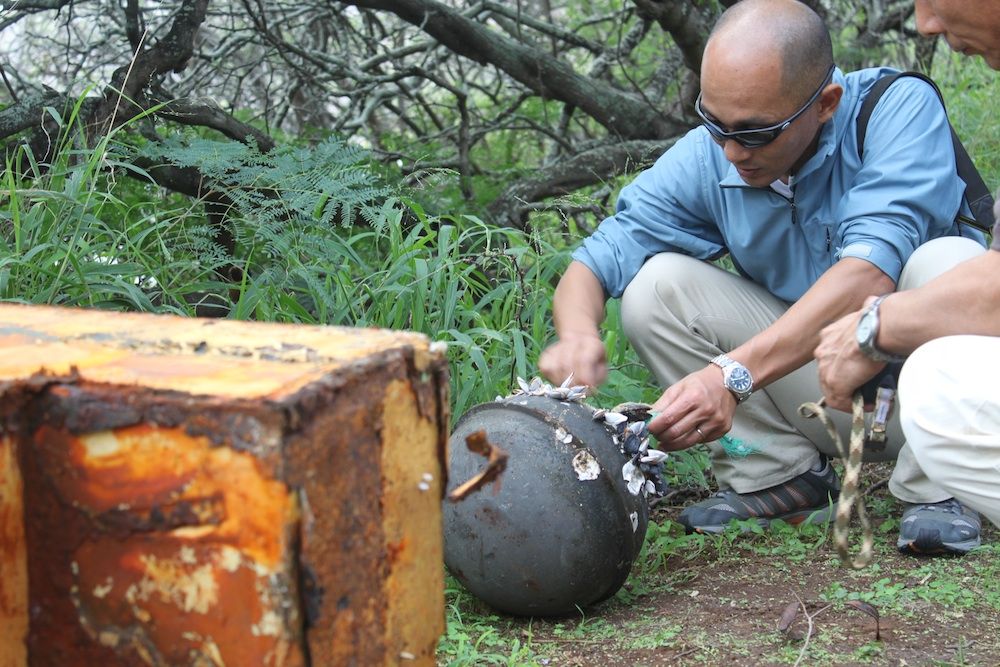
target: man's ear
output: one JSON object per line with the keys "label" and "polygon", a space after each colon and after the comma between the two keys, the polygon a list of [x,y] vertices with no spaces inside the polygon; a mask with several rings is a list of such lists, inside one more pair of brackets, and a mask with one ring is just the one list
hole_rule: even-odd
{"label": "man's ear", "polygon": [[842,85],[835,83],[830,83],[824,89],[819,98],[819,122],[824,123],[831,119],[839,105],[844,91]]}

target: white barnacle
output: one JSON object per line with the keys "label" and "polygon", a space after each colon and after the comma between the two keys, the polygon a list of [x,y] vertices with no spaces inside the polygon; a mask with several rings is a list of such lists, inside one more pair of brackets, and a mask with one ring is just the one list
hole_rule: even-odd
{"label": "white barnacle", "polygon": [[562,443],[567,444],[571,443],[573,439],[572,435],[567,432],[566,430],[561,427],[558,427],[555,432],[555,436],[557,440]]}
{"label": "white barnacle", "polygon": [[636,422],[630,422],[627,427],[629,431],[630,431],[638,437],[643,437],[646,433],[648,431],[646,423],[642,421],[638,421]]}
{"label": "white barnacle", "polygon": [[609,425],[616,427],[621,424],[627,422],[627,417],[620,413],[609,411],[604,415],[604,421]]}
{"label": "white barnacle", "polygon": [[629,516],[631,522],[633,533],[637,531],[639,522],[638,519],[638,512],[631,512]]}
{"label": "white barnacle", "polygon": [[596,421],[603,420],[608,410],[602,409],[596,409],[593,414],[593,419]]}
{"label": "white barnacle", "polygon": [[588,481],[598,479],[601,472],[601,468],[599,463],[590,451],[581,448],[574,456],[572,460],[572,466],[580,481]]}
{"label": "white barnacle", "polygon": [[623,478],[627,483],[627,488],[632,495],[638,495],[640,492],[645,482],[645,476],[641,470],[630,460],[624,464],[622,471]]}
{"label": "white barnacle", "polygon": [[561,383],[560,388],[569,388],[574,377],[574,373],[572,371],[567,378]]}
{"label": "white barnacle", "polygon": [[519,375],[516,379],[517,384],[524,393],[530,393],[530,387],[528,383],[522,378]]}
{"label": "white barnacle", "polygon": [[669,456],[666,452],[654,449],[648,449],[645,454],[640,459],[642,463],[647,463],[656,464],[665,460]]}
{"label": "white barnacle", "polygon": [[546,393],[548,397],[560,400],[564,400],[568,398],[569,392],[567,389],[560,387],[548,389]]}

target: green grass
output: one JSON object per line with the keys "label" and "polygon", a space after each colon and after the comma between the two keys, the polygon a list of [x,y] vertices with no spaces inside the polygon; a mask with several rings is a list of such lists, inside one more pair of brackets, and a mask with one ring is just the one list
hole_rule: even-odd
{"label": "green grass", "polygon": [[940,54],[936,59],[933,75],[940,87],[947,104],[950,119],[990,190],[1000,187],[1000,123],[996,123],[995,104],[1000,95],[1000,74],[992,70],[979,58],[972,59],[948,52]]}

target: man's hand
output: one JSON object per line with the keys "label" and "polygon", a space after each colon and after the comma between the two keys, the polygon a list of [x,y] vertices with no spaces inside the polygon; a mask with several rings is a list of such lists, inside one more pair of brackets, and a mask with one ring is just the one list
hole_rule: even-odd
{"label": "man's hand", "polygon": [[652,410],[659,413],[649,424],[649,432],[657,438],[662,450],[678,450],[687,448],[701,442],[708,442],[720,438],[730,430],[737,403],[735,396],[724,386],[722,370],[713,364],[705,368],[690,374],[667,389],[653,405]]}
{"label": "man's hand", "polygon": [[551,382],[560,384],[572,373],[574,377],[573,385],[585,385],[596,388],[607,378],[606,353],[604,343],[598,335],[580,335],[567,335],[543,351],[539,359],[539,370]]}
{"label": "man's hand", "polygon": [[[873,360],[863,354],[856,340],[856,331],[863,309],[846,315],[823,329],[820,334],[820,341],[814,352],[818,365],[820,385],[827,405],[846,412],[851,410],[851,403],[853,394],[884,367],[886,363]],[[873,300],[869,299],[866,303],[866,307]]]}

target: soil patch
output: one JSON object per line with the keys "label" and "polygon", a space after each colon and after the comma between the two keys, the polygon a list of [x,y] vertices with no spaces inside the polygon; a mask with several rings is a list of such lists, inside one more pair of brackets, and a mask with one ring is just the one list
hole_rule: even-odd
{"label": "soil patch", "polygon": [[531,656],[502,664],[589,666],[730,665],[1000,665],[1000,536],[992,526],[984,526],[984,549],[960,558],[916,558],[899,554],[895,547],[900,507],[875,480],[875,491],[867,497],[877,531],[876,560],[860,572],[841,565],[824,527],[781,527],[760,533],[687,538],[674,522],[682,505],[656,506],[651,515],[659,533],[647,538],[647,553],[616,597],[567,619],[496,619],[496,630],[529,648]]}

